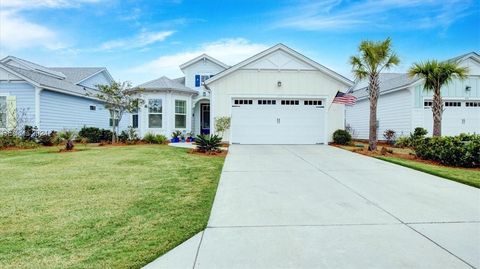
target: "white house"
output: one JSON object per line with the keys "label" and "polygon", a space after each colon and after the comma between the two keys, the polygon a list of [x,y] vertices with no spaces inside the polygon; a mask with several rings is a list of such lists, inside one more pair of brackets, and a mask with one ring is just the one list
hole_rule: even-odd
{"label": "white house", "polygon": [[160,78],[162,86],[157,85],[149,88],[155,81],[139,85],[138,88],[147,88],[141,94],[146,104],[140,108],[139,113],[143,118],[139,120],[139,130],[142,135],[148,132],[162,133],[168,136],[175,130],[195,133],[215,133],[214,122],[217,117],[231,117],[231,127],[223,138],[231,143],[252,144],[309,144],[326,143],[332,140],[332,134],[335,130],[344,128],[344,106],[332,103],[337,91],[344,91],[353,85],[352,81],[282,44],[278,44],[231,67],[207,55],[202,55],[180,66],[185,75],[184,78],[173,80],[164,77]]}
{"label": "white house", "polygon": [[[406,73],[385,73],[380,75],[380,94],[378,100],[377,116],[378,122],[378,137],[382,140],[384,131],[388,129],[394,130],[398,136],[406,136],[417,127],[422,127],[428,130],[429,134],[432,134],[433,124],[433,118],[431,109],[432,99],[432,92],[428,92],[423,89],[423,79],[411,78]],[[442,123],[442,135],[457,135],[461,133],[480,133],[480,56],[476,51],[456,57],[450,60],[459,61],[460,65],[469,67],[469,75],[467,79],[463,80],[456,79],[442,88],[441,92],[444,103],[444,109]],[[352,131],[356,139],[368,139],[369,127],[369,102],[367,89],[368,81],[360,81],[352,88],[352,94],[358,98],[356,105],[346,107],[346,124]]]}
{"label": "white house", "polygon": [[[87,96],[86,92],[95,92],[98,84],[111,84],[113,79],[105,67],[46,67],[11,55],[0,60],[0,131],[24,127],[15,125],[28,125],[35,126],[42,131],[58,131],[64,129],[73,129],[78,130],[84,126],[104,128],[110,128],[111,123],[110,114],[102,102],[92,96]],[[130,123],[129,118],[120,122],[121,129],[125,129]]]}

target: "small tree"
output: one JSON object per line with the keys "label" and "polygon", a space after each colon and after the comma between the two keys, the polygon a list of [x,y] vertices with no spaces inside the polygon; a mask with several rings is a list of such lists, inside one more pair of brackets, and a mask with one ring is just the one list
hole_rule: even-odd
{"label": "small tree", "polygon": [[110,116],[112,120],[112,143],[115,143],[117,140],[118,124],[121,120],[125,112],[131,113],[139,107],[143,102],[143,100],[135,96],[139,91],[131,91],[131,82],[114,82],[110,85],[97,85],[98,91],[91,93],[86,92],[88,96],[92,96],[98,98],[104,102],[104,107],[109,110]]}
{"label": "small tree", "polygon": [[230,129],[231,121],[231,119],[232,118],[224,116],[226,117],[219,117],[215,118],[215,128],[217,132],[217,133],[221,133],[221,134],[222,139],[226,130]]}

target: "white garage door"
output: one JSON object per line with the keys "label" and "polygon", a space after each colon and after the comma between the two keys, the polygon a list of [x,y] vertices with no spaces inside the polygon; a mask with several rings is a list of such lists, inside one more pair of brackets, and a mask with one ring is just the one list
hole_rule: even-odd
{"label": "white garage door", "polygon": [[[442,135],[457,135],[461,133],[480,133],[480,101],[476,100],[472,101],[445,100],[444,105],[444,111],[442,115]],[[427,100],[424,104],[425,105],[424,118],[425,126],[429,133],[432,134],[433,126],[433,117],[431,109],[431,101]]]}
{"label": "white garage door", "polygon": [[323,105],[324,100],[300,99],[234,99],[232,102],[232,108],[231,139],[232,143],[247,144],[315,144],[324,143],[325,123],[325,109]]}

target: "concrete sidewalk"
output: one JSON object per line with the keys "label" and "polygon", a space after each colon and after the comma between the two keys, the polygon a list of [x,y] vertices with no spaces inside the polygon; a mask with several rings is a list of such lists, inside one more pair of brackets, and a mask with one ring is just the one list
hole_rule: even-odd
{"label": "concrete sidewalk", "polygon": [[230,148],[224,167],[207,229],[150,264],[146,268],[465,268],[480,267],[480,193],[478,189],[371,158],[327,146],[259,146],[235,145]]}

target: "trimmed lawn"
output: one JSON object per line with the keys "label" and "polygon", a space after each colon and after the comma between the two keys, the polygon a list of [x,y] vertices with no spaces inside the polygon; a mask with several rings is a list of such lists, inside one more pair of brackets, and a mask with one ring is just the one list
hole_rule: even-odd
{"label": "trimmed lawn", "polygon": [[77,145],[79,151],[68,153],[59,153],[56,147],[17,151],[0,151],[0,268],[139,268],[191,237],[206,227],[224,160],[224,157],[189,154],[188,150],[160,145],[150,145],[99,147]]}
{"label": "trimmed lawn", "polygon": [[456,168],[436,165],[430,164],[409,160],[404,159],[396,157],[376,156],[376,158],[393,163],[407,167],[451,180],[479,188],[480,188],[480,170],[476,169],[470,169]]}

